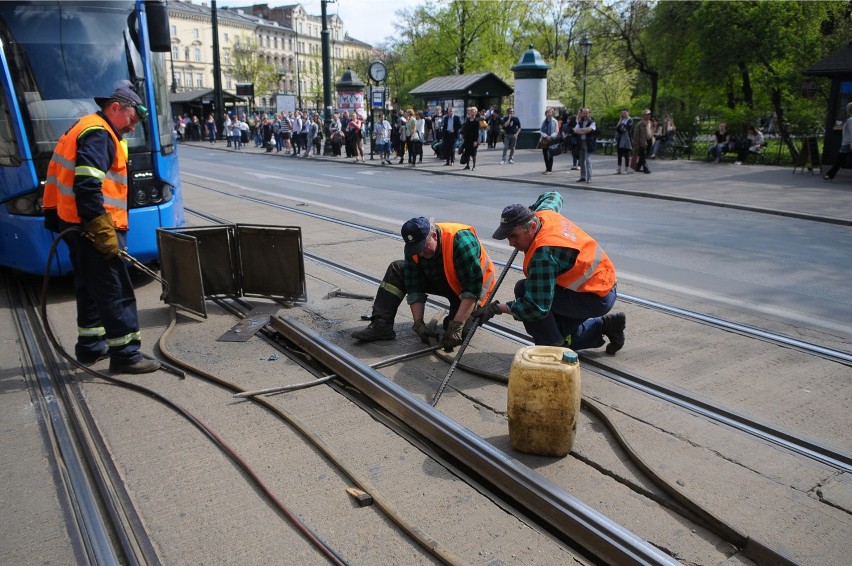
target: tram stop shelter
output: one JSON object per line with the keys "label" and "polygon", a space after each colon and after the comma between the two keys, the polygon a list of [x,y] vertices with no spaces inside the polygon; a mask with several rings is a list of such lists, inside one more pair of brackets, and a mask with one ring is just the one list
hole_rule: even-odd
{"label": "tram stop shelter", "polygon": [[841,144],[842,132],[842,125],[848,117],[845,106],[852,101],[852,40],[843,47],[835,51],[805,70],[805,74],[811,76],[824,77],[831,80],[830,91],[826,115],[825,138],[821,163],[833,166]]}
{"label": "tram stop shelter", "polygon": [[464,109],[470,106],[475,106],[481,109],[487,109],[495,105],[502,111],[502,98],[513,94],[514,89],[492,72],[435,77],[411,90],[409,94],[423,101],[423,107],[432,112],[435,106],[441,106],[445,110],[451,105],[454,109],[457,116],[464,117]]}
{"label": "tram stop shelter", "polygon": [[[174,93],[170,93],[169,97],[173,116],[196,115],[203,124],[207,117],[212,111],[215,100],[214,88],[201,88]],[[224,108],[224,112],[247,112],[248,98],[222,90]],[[217,117],[217,125],[219,122],[219,117]]]}

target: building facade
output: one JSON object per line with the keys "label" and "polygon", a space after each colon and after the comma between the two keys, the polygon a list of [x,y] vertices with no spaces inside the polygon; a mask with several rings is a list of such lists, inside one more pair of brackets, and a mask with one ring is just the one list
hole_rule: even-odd
{"label": "building facade", "polygon": [[[249,77],[240,76],[239,58],[258,57],[270,70],[262,84],[254,84],[253,108],[274,112],[278,94],[293,95],[299,108],[314,109],[322,107],[322,16],[308,14],[301,4],[271,7],[264,3],[244,8],[217,8],[217,19],[222,89],[234,93],[238,83],[253,82]],[[207,2],[194,3],[190,0],[169,1],[172,49],[171,58],[172,93],[202,90],[213,88],[213,49],[212,12]],[[327,21],[329,31],[332,77],[338,76],[347,60],[370,57],[372,46],[350,37],[345,31],[343,21],[337,15],[329,15]]]}

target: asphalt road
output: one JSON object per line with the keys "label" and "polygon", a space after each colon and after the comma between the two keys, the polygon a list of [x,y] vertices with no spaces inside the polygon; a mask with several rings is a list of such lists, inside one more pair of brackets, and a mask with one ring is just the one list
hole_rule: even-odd
{"label": "asphalt road", "polygon": [[[230,152],[203,146],[181,146],[181,170],[188,182],[220,181],[229,184],[234,190],[258,195],[273,194],[357,215],[367,224],[384,223],[398,227],[411,216],[430,216],[439,221],[460,221],[474,225],[494,257],[505,258],[511,250],[504,242],[490,240],[503,206],[516,202],[531,204],[544,190],[560,190],[565,200],[564,214],[599,241],[615,263],[619,279],[666,295],[683,297],[682,307],[690,308],[693,301],[707,302],[735,312],[747,312],[801,329],[825,333],[847,343],[852,335],[852,288],[847,279],[852,270],[852,231],[848,226],[692,203],[641,197],[625,192],[598,192],[571,188],[576,171],[555,171],[555,176],[541,177],[549,186],[534,182],[498,183],[490,176],[436,175],[450,170],[435,166],[435,159],[427,155],[427,167],[414,171],[400,167],[368,167],[343,160],[331,161]],[[540,156],[515,157],[520,166],[491,167],[495,174],[513,174],[522,167],[540,168]],[[481,152],[479,174],[486,156],[491,162],[498,158],[498,152]],[[668,163],[683,166],[686,162],[656,162],[658,171]],[[651,176],[633,175],[623,177],[646,181]],[[553,181],[567,185],[554,189]],[[694,167],[713,167],[695,162]],[[660,183],[670,182],[659,174]],[[601,161],[614,157],[595,156]]]}

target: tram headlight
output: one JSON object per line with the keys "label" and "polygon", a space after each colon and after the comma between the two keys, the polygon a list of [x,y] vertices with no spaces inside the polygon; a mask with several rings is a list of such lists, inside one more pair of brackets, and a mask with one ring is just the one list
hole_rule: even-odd
{"label": "tram headlight", "polygon": [[149,191],[144,188],[138,188],[134,190],[134,202],[136,206],[144,206],[150,203]]}
{"label": "tram headlight", "polygon": [[130,177],[130,208],[138,208],[146,206],[159,205],[170,201],[173,197],[173,187],[169,184],[157,178],[151,170],[140,170],[132,173]]}
{"label": "tram headlight", "polygon": [[43,214],[42,204],[42,200],[40,191],[35,191],[14,198],[6,202],[6,207],[9,214],[28,216],[39,216]]}

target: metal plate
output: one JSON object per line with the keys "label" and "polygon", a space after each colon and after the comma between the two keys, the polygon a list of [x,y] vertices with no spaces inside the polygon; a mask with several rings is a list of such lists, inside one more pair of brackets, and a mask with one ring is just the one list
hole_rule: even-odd
{"label": "metal plate", "polygon": [[256,306],[239,322],[217,339],[217,341],[228,342],[246,342],[262,328],[268,324],[272,315],[276,314],[281,307],[276,304],[266,304]]}
{"label": "metal plate", "polygon": [[206,307],[197,240],[192,236],[168,229],[157,229],[157,237],[162,277],[169,283],[169,290],[165,299],[165,303],[203,317],[207,318]]}
{"label": "metal plate", "polygon": [[242,291],[245,296],[261,296],[303,302],[307,301],[301,232],[300,227],[237,224],[236,231],[242,277]]}

